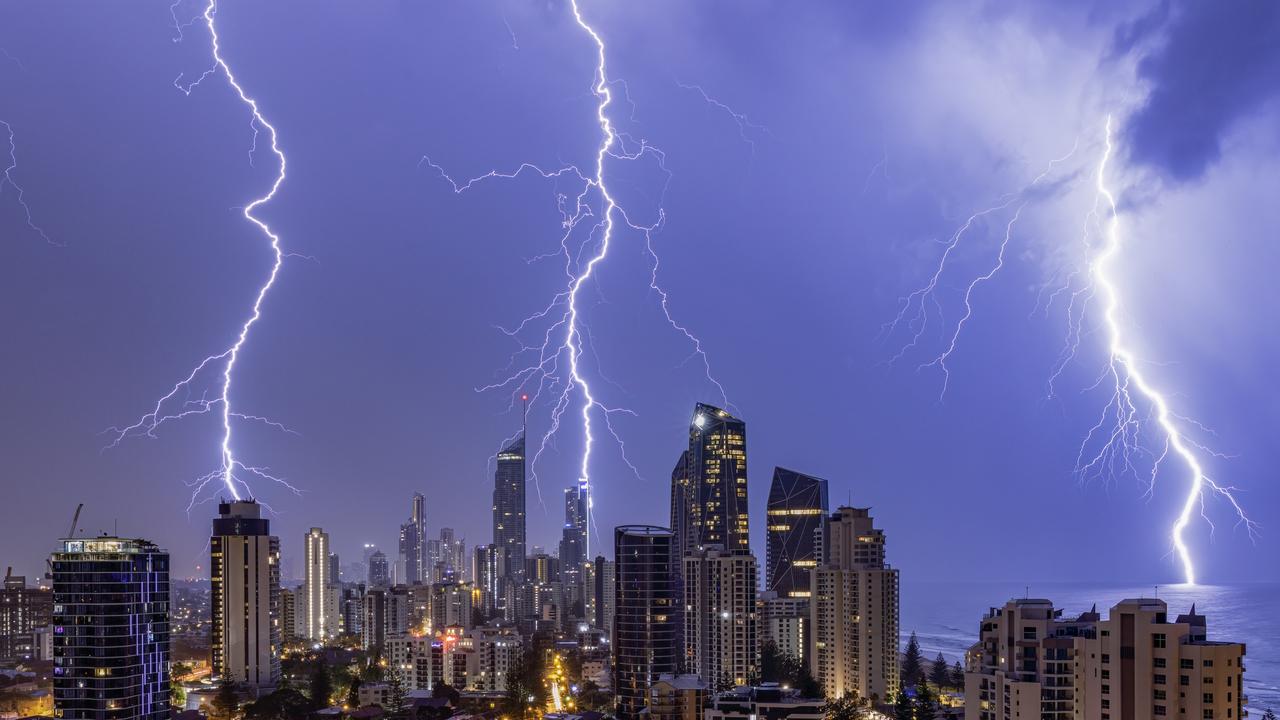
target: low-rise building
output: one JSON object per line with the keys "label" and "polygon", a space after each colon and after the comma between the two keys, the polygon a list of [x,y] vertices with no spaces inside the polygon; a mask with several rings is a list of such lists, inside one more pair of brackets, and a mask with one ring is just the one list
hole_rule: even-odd
{"label": "low-rise building", "polygon": [[825,700],[801,697],[797,691],[782,688],[775,683],[767,683],[757,687],[740,687],[730,691],[721,693],[713,699],[703,712],[703,720],[825,720],[824,706]]}
{"label": "low-rise building", "polygon": [[982,620],[979,640],[966,654],[965,719],[974,720],[1239,720],[1244,717],[1243,676],[1244,643],[1208,641],[1206,617],[1192,609],[1170,622],[1164,600],[1143,598],[1122,600],[1104,621],[1095,609],[1069,619],[1047,599],[1012,600],[1002,608],[992,608]]}
{"label": "low-rise building", "polygon": [[647,708],[649,720],[703,720],[703,711],[707,700],[708,688],[706,683],[696,674],[677,675],[665,674],[649,687]]}

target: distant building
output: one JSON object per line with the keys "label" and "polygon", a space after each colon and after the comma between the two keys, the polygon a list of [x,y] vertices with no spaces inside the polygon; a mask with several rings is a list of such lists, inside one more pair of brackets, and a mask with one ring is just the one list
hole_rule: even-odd
{"label": "distant building", "polygon": [[298,642],[301,638],[298,632],[297,601],[297,590],[281,588],[279,594],[281,637],[282,643],[287,644]]}
{"label": "distant building", "polygon": [[219,503],[219,516],[213,519],[210,543],[211,661],[214,677],[259,689],[275,688],[280,678],[280,652],[282,641],[279,564],[280,550],[278,538],[270,534],[269,520],[262,517],[260,505],[251,499]]}
{"label": "distant building", "polygon": [[1094,610],[1065,620],[1047,599],[1010,600],[1003,608],[992,608],[982,620],[979,641],[967,652],[965,682],[965,720],[1162,720],[1239,720],[1245,717],[1243,689],[1244,643],[1208,641],[1206,618],[1193,608],[1170,623],[1165,601],[1157,599],[1127,599],[1113,607],[1106,621]]}
{"label": "distant building", "polygon": [[54,703],[56,716],[67,720],[168,720],[170,716],[170,673],[169,554],[148,541],[105,536],[92,539],[64,539],[61,551],[52,554],[54,646]]}
{"label": "distant building", "polygon": [[526,551],[526,482],[525,437],[523,431],[517,438],[497,454],[492,508],[493,534],[493,543],[502,550],[501,567],[499,573],[500,597],[505,597],[507,583],[521,584],[524,579]]}
{"label": "distant building", "polygon": [[779,597],[808,597],[810,592],[810,575],[817,562],[816,532],[828,510],[828,484],[826,480],[778,467],[774,471],[767,504],[765,591],[776,592]]}
{"label": "distant building", "polygon": [[376,653],[382,651],[386,646],[388,638],[408,633],[410,629],[410,600],[406,586],[399,585],[388,589],[368,589],[364,596],[364,616],[362,621],[361,636],[363,649]]}
{"label": "distant building", "polygon": [[587,607],[588,620],[605,633],[611,644],[613,642],[614,620],[616,605],[616,563],[598,555],[589,567]]}
{"label": "distant building", "polygon": [[341,582],[341,565],[339,555],[335,553],[331,553],[329,556],[329,576],[331,585]]}
{"label": "distant building", "polygon": [[707,683],[696,674],[674,675],[661,675],[649,688],[647,709],[649,720],[702,720],[704,708],[709,696]]}
{"label": "distant building", "polygon": [[886,703],[896,695],[900,687],[898,640],[899,618],[898,572],[885,562],[885,539],[883,531],[875,528],[868,509],[842,507],[824,520],[818,565],[811,575],[811,671],[830,699],[848,695]]}
{"label": "distant building", "polygon": [[481,594],[480,607],[486,618],[491,618],[496,614],[498,606],[499,588],[498,579],[500,570],[503,565],[501,552],[498,546],[493,544],[481,544],[474,547],[473,554],[471,576],[476,587]]}
{"label": "distant building", "polygon": [[49,625],[52,611],[52,594],[50,590],[27,586],[25,576],[14,576],[10,567],[6,572],[0,592],[0,660],[13,660],[32,659],[36,653],[35,630]]}
{"label": "distant building", "polygon": [[425,515],[425,498],[420,492],[412,495],[410,519],[400,527],[399,546],[399,559],[397,565],[398,573],[394,579],[394,583],[410,585],[428,581],[427,575]]}
{"label": "distant building", "polygon": [[762,647],[767,643],[772,643],[779,653],[799,660],[803,665],[808,666],[810,637],[810,603],[808,597],[780,597],[774,592],[763,592],[758,595],[757,606],[759,641]]}
{"label": "distant building", "polygon": [[684,668],[704,678],[715,690],[748,684],[757,674],[757,567],[755,557],[744,552],[726,553],[718,546],[697,548],[686,555],[683,562],[684,610]]}
{"label": "distant building", "polygon": [[567,618],[578,619],[585,617],[586,595],[586,566],[589,562],[588,505],[588,487],[586,479],[582,479],[576,486],[564,490],[565,517],[559,549],[560,579],[564,589],[564,612]]}
{"label": "distant building", "polygon": [[615,608],[613,642],[614,657],[613,680],[618,720],[637,720],[646,705],[649,687],[662,675],[675,673],[677,661],[675,608],[677,604],[672,577],[672,532],[665,528],[632,525],[615,528]]}
{"label": "distant building", "polygon": [[369,557],[367,564],[367,588],[386,588],[390,586],[390,575],[387,557],[384,553],[375,550]]}
{"label": "distant building", "polygon": [[475,670],[469,670],[469,688],[479,691],[502,692],[507,691],[507,678],[510,671],[521,659],[523,652],[523,642],[521,636],[511,628],[503,627],[483,627],[472,630],[473,645],[475,652]]}
{"label": "distant building", "polygon": [[338,630],[336,609],[333,605],[335,598],[328,590],[334,581],[330,575],[329,535],[320,528],[313,527],[304,536],[304,582],[302,588],[302,602],[298,609],[303,611],[304,638],[312,642],[322,643],[336,636]]}
{"label": "distant building", "polygon": [[430,609],[431,613],[431,627],[437,631],[455,625],[469,631],[473,625],[473,605],[474,587],[469,583],[438,583],[432,586]]}

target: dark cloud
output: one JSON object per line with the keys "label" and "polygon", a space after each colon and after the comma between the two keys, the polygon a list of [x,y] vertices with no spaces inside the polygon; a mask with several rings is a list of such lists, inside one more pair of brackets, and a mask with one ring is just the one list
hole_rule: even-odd
{"label": "dark cloud", "polygon": [[1242,0],[1218,3],[1190,2],[1171,9],[1164,3],[1148,16],[1117,31],[1115,46],[1118,53],[1147,49],[1138,66],[1139,77],[1151,87],[1145,103],[1132,117],[1126,130],[1133,160],[1157,168],[1178,181],[1198,178],[1220,156],[1222,137],[1239,120],[1257,111],[1280,92],[1280,3],[1269,0]]}

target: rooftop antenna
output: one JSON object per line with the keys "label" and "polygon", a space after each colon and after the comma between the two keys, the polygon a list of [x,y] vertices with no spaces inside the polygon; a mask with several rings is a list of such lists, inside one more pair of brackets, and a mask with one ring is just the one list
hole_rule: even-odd
{"label": "rooftop antenna", "polygon": [[1024,599],[1029,599],[1029,594],[1030,594],[1029,590],[1031,586],[1028,585],[1024,586],[1025,596],[1024,594]]}
{"label": "rooftop antenna", "polygon": [[1158,591],[1159,587],[1158,585],[1154,585],[1153,587],[1154,595],[1155,598],[1158,598]]}

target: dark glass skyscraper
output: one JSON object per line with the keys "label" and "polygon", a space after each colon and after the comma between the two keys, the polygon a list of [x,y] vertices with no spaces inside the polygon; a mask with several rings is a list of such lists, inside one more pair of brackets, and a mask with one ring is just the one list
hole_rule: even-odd
{"label": "dark glass skyscraper", "polygon": [[500,580],[519,582],[523,579],[526,553],[526,496],[525,437],[523,431],[513,442],[499,452],[496,459],[495,484],[493,494],[493,542],[502,551]]}
{"label": "dark glass skyscraper", "polygon": [[672,533],[669,529],[651,526],[623,526],[615,529],[615,596],[613,646],[614,656],[613,679],[617,715],[620,720],[636,720],[645,706],[647,689],[662,674],[675,672],[677,668],[676,611],[677,602],[672,573]]}
{"label": "dark glass skyscraper", "polygon": [[425,499],[421,493],[413,493],[410,520],[401,526],[399,545],[399,567],[403,571],[396,576],[397,583],[409,585],[427,581],[426,575],[425,548],[426,537],[425,524]]}
{"label": "dark glass skyscraper", "polygon": [[[692,525],[691,533],[699,546],[721,545],[728,554],[749,553],[745,422],[714,406],[699,402],[695,407],[690,429],[687,471],[692,492],[688,520]],[[685,547],[682,552],[688,553],[691,548]]]}
{"label": "dark glass skyscraper", "polygon": [[767,508],[765,590],[775,592],[780,597],[810,597],[810,572],[817,564],[818,556],[815,533],[828,511],[828,484],[826,480],[776,466],[772,479]]}
{"label": "dark glass skyscraper", "polygon": [[168,720],[170,712],[169,554],[148,541],[104,536],[92,539],[64,539],[61,550],[51,556],[54,604],[54,700],[56,716],[70,720]]}
{"label": "dark glass skyscraper", "polygon": [[565,488],[565,518],[559,550],[560,570],[560,579],[563,587],[565,607],[560,609],[569,617],[576,619],[584,617],[586,597],[584,565],[589,561],[588,548],[588,488],[586,480],[580,480],[576,487]]}

